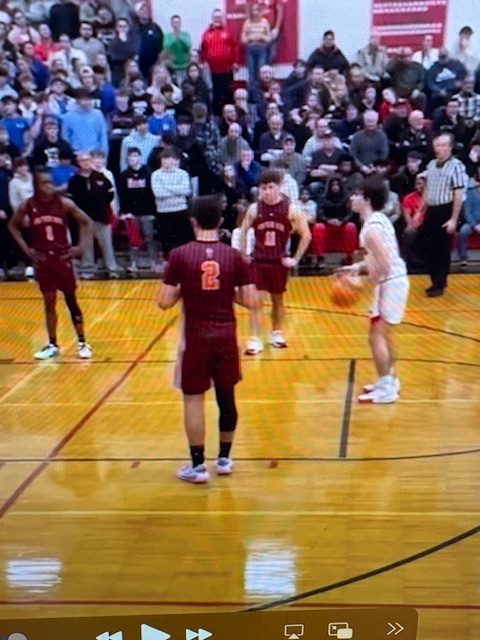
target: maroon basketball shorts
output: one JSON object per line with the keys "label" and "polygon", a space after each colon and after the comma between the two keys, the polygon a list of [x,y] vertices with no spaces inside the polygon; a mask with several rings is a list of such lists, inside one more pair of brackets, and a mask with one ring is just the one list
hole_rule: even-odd
{"label": "maroon basketball shorts", "polygon": [[288,274],[288,270],[280,261],[270,262],[261,262],[254,260],[252,264],[254,281],[256,286],[259,291],[265,291],[271,294],[281,294],[285,292],[287,287]]}
{"label": "maroon basketball shorts", "polygon": [[237,384],[241,379],[240,361],[238,347],[236,342],[232,342],[227,348],[213,348],[206,349],[198,348],[194,345],[187,347],[179,352],[175,377],[175,386],[179,387],[185,395],[196,395],[205,393],[213,383],[216,389],[228,390]]}
{"label": "maroon basketball shorts", "polygon": [[59,290],[66,294],[73,294],[76,289],[76,281],[71,259],[61,257],[57,255],[47,255],[43,261],[38,261],[35,265],[35,275],[40,289],[42,293],[53,292]]}

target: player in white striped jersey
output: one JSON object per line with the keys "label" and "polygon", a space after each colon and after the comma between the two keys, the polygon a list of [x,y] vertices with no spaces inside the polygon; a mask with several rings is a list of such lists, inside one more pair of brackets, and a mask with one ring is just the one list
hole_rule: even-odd
{"label": "player in white striped jersey", "polygon": [[346,268],[351,275],[367,275],[374,288],[369,339],[378,379],[375,383],[364,387],[364,393],[359,396],[359,401],[383,404],[394,402],[399,398],[400,384],[395,371],[395,352],[392,331],[393,326],[401,323],[405,312],[409,289],[409,282],[405,263],[400,256],[399,249],[393,225],[387,217],[382,213],[387,197],[385,186],[381,177],[373,176],[366,179],[360,193],[351,196],[351,204],[353,211],[358,212],[364,224],[360,236],[360,244],[366,253],[363,261]]}

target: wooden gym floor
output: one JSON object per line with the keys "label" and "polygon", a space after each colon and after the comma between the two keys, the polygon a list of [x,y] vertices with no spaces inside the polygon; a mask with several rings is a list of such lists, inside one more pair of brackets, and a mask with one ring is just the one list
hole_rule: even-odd
{"label": "wooden gym floor", "polygon": [[[414,276],[407,320],[398,331],[399,373],[404,386],[400,402],[389,406],[359,406],[354,400],[361,384],[373,380],[366,340],[368,299],[364,296],[352,310],[335,310],[329,301],[328,278],[292,279],[288,296],[288,351],[265,351],[261,357],[243,362],[244,380],[238,390],[240,421],[234,454],[239,466],[231,478],[214,478],[208,488],[182,484],[172,475],[185,456],[180,397],[171,385],[178,330],[178,309],[162,314],[154,304],[156,282],[82,282],[80,296],[95,357],[92,362],[77,362],[69,321],[62,305],[59,336],[64,353],[55,363],[34,363],[32,353],[44,343],[42,304],[34,283],[5,283],[0,286],[0,618],[239,610],[265,603],[279,607],[308,607],[407,604],[420,609],[420,640],[477,640],[480,632],[480,545],[480,291],[478,275],[455,275],[444,298],[424,298],[425,276]],[[215,407],[209,401],[208,454],[216,455]],[[246,315],[240,311],[240,334],[246,336]]]}

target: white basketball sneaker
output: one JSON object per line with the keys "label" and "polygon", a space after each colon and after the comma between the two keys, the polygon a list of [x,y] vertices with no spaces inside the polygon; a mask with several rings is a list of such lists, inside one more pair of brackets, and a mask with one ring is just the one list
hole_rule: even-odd
{"label": "white basketball sneaker", "polygon": [[198,484],[206,484],[209,480],[209,475],[208,470],[205,464],[198,465],[194,467],[190,464],[180,468],[177,472],[177,478],[191,483]]}
{"label": "white basketball sneaker", "polygon": [[44,347],[40,350],[35,353],[34,355],[34,359],[43,361],[48,360],[54,358],[59,355],[60,351],[56,345],[50,343]]}
{"label": "white basketball sneaker", "polygon": [[92,356],[92,352],[91,348],[87,343],[83,342],[79,342],[78,345],[78,349],[77,353],[79,358],[82,359],[90,359]]}
{"label": "white basketball sneaker", "polygon": [[222,457],[224,458],[219,458],[216,462],[216,471],[218,475],[230,475],[233,471],[234,465],[234,461],[229,458]]}
{"label": "white basketball sneaker", "polygon": [[252,336],[248,339],[244,354],[247,355],[253,356],[262,352],[264,348],[262,340],[258,337]]}
{"label": "white basketball sneaker", "polygon": [[[375,383],[366,385],[363,386],[363,391],[366,393],[370,393],[376,389],[380,384],[381,383],[377,380]],[[400,394],[401,389],[401,385],[400,381],[398,377],[395,377],[395,385],[397,393]]]}
{"label": "white basketball sneaker", "polygon": [[283,334],[282,330],[275,330],[270,334],[269,339],[269,344],[273,347],[279,349],[287,348],[287,343]]}
{"label": "white basketball sneaker", "polygon": [[358,398],[359,403],[387,404],[393,403],[398,400],[399,396],[396,386],[396,382],[394,378],[392,381],[386,381],[382,380],[371,392],[362,394]]}

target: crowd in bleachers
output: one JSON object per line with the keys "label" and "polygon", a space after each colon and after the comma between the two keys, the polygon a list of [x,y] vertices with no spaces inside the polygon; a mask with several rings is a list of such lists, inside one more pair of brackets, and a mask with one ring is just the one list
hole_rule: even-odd
{"label": "crowd in bleachers", "polygon": [[102,269],[115,278],[123,269],[116,254],[120,247],[129,251],[128,270],[136,273],[141,266],[158,271],[172,248],[192,238],[188,217],[189,200],[196,194],[224,193],[223,239],[230,241],[249,203],[255,199],[261,167],[272,166],[284,169],[283,193],[303,210],[314,232],[307,259],[313,268],[322,268],[326,252],[340,252],[347,263],[357,247],[359,222],[349,208],[349,197],[368,174],[381,173],[390,192],[386,212],[394,223],[405,258],[416,260],[415,244],[421,223],[421,194],[425,185],[423,170],[433,156],[432,139],[437,132],[448,131],[455,135],[455,154],[465,165],[466,198],[456,244],[457,258],[467,265],[469,243],[480,230],[480,60],[472,46],[473,31],[465,26],[451,48],[434,49],[432,36],[426,36],[418,52],[405,48],[388,53],[375,33],[350,61],[338,47],[333,32],[327,30],[307,60],[295,60],[287,78],[278,78],[274,59],[283,31],[281,2],[250,3],[239,38],[231,31],[220,8],[214,11],[199,43],[183,30],[181,16],[173,15],[168,26],[155,24],[148,1],[130,4],[128,0],[32,0],[0,0],[0,277],[32,269],[8,235],[6,220],[33,192],[33,171],[36,166],[49,167],[58,192],[69,195],[94,221],[94,239],[81,259],[81,277],[92,278]]}

